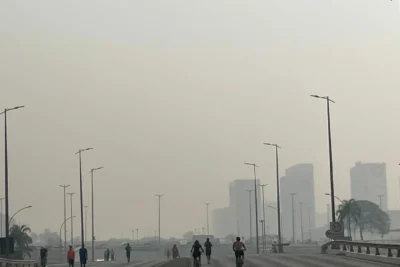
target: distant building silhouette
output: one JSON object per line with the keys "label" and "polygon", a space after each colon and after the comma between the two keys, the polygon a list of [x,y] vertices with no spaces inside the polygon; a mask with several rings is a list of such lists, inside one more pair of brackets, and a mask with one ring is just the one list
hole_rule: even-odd
{"label": "distant building silhouette", "polygon": [[381,208],[385,211],[389,210],[388,209],[387,189],[386,172],[386,163],[366,163],[356,162],[355,166],[350,169],[351,185],[351,197],[357,200],[367,200],[377,204],[378,205],[382,204]]}
{"label": "distant building silhouette", "polygon": [[[313,164],[297,164],[285,170],[285,176],[281,177],[280,182],[281,196],[281,205],[282,227],[283,229],[282,234],[286,239],[291,240],[292,238],[292,200],[291,193],[295,193],[294,201],[295,217],[295,226],[296,240],[301,240],[300,203],[301,201],[303,204],[303,226],[304,238],[305,240],[309,238],[309,226],[311,227],[311,229],[315,228],[315,208],[314,185],[314,179]],[[310,226],[309,224],[308,215],[308,207],[310,207]]]}

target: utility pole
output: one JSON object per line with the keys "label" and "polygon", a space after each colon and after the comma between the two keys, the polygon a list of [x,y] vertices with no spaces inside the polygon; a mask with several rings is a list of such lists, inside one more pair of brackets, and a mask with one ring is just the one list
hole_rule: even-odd
{"label": "utility pole", "polygon": [[249,221],[250,229],[250,243],[252,243],[252,214],[251,199],[251,192],[255,191],[253,190],[246,190],[249,194],[249,217],[250,223]]}
{"label": "utility pole", "polygon": [[136,229],[137,240],[137,244],[139,244],[139,235],[138,232],[139,234],[139,229]]}
{"label": "utility pole", "polygon": [[297,243],[296,242],[295,224],[295,216],[294,201],[294,197],[296,194],[297,193],[293,193],[289,194],[292,196],[292,224],[293,244]]}
{"label": "utility pole", "polygon": [[157,196],[159,201],[158,210],[158,233],[159,245],[161,245],[161,197],[165,196],[164,195],[158,194],[155,195]]}
{"label": "utility pole", "polygon": [[[61,185],[59,186],[63,188],[63,192],[64,208],[64,222],[68,221],[67,220],[66,201],[66,188],[67,188],[71,185]],[[68,250],[67,249],[67,243],[66,245],[67,234],[66,223],[64,223],[64,251]],[[72,214],[71,215],[72,217]],[[61,239],[61,236],[60,237]]]}
{"label": "utility pole", "polygon": [[257,254],[259,254],[259,243],[258,226],[258,211],[257,194],[257,184],[256,171],[256,167],[259,167],[254,163],[245,163],[245,165],[249,165],[253,167],[254,181],[254,186],[255,204],[255,215],[256,225],[255,223],[256,229],[256,244]]}
{"label": "utility pole", "polygon": [[72,198],[75,193],[73,192],[71,193],[67,193],[70,197],[70,206],[71,214],[70,213],[71,220],[70,218],[71,224],[71,246],[74,247],[73,232],[73,205]]}
{"label": "utility pole", "polygon": [[209,230],[209,204],[211,203],[205,203],[206,207],[206,212],[207,226],[207,233],[208,237],[210,235]]}
{"label": "utility pole", "polygon": [[301,242],[304,243],[304,237],[303,222],[303,204],[302,202],[298,203],[300,204],[300,217],[301,233]]}

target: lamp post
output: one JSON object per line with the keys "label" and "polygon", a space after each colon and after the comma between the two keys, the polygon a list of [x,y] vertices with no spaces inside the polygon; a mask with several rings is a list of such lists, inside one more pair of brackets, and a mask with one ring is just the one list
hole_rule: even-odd
{"label": "lamp post", "polygon": [[85,220],[84,224],[85,230],[85,240],[87,240],[87,210],[88,206],[86,205],[84,206],[85,210]]}
{"label": "lamp post", "polygon": [[70,209],[71,225],[71,246],[74,247],[73,232],[73,205],[72,198],[75,193],[73,192],[69,193],[67,193],[70,197]]}
{"label": "lamp post", "polygon": [[300,218],[301,234],[301,242],[304,243],[304,236],[303,221],[303,203],[301,202],[299,203],[300,207]]}
{"label": "lamp post", "polygon": [[332,222],[336,222],[335,213],[335,200],[334,185],[333,168],[332,147],[331,129],[330,114],[330,103],[335,103],[334,101],[329,98],[329,96],[325,96],[311,95],[311,97],[322,99],[326,100],[327,110],[328,131],[329,160],[330,172],[330,182],[331,206]]}
{"label": "lamp post", "polygon": [[[59,186],[63,188],[63,192],[64,208],[64,221],[66,221],[67,220],[66,215],[67,217],[66,212],[66,188],[67,188],[71,185],[61,185]],[[66,235],[67,235],[66,223],[63,223],[64,227],[64,248],[65,250],[67,246],[66,245],[66,237],[67,239]],[[61,235],[60,238],[61,240]]]}
{"label": "lamp post", "polygon": [[94,250],[95,246],[94,243],[95,239],[94,222],[95,221],[94,218],[94,172],[98,170],[103,169],[103,167],[98,167],[96,168],[92,168],[90,172],[91,174],[91,218],[92,242],[92,262],[94,262]]}
{"label": "lamp post", "polygon": [[[10,224],[12,220],[17,214],[26,209],[32,208],[32,206],[30,205],[28,206],[26,206],[20,209],[13,214],[9,220],[8,224]],[[7,232],[9,232],[8,230]]]}
{"label": "lamp post", "polygon": [[1,214],[0,221],[0,237],[3,237],[3,217],[4,219],[3,214],[3,202],[4,198],[0,198],[0,216]]}
{"label": "lamp post", "polygon": [[292,228],[293,240],[293,244],[297,243],[296,242],[295,224],[295,217],[294,200],[294,195],[295,197],[296,193],[290,193],[290,194],[292,198]]}
{"label": "lamp post", "polygon": [[256,246],[257,254],[259,254],[259,244],[258,227],[258,211],[257,194],[257,184],[256,179],[257,181],[256,174],[256,167],[259,167],[254,163],[245,163],[243,164],[251,166],[253,167],[254,181],[254,186],[255,204],[255,211],[256,229],[256,242],[257,242]]}
{"label": "lamp post", "polygon": [[159,246],[161,243],[161,234],[160,232],[161,228],[160,224],[161,226],[161,197],[165,196],[164,195],[158,194],[156,194],[156,197],[158,197],[158,205],[159,203],[158,208],[159,213],[158,216],[158,232]]}
{"label": "lamp post", "polygon": [[24,108],[24,106],[15,106],[17,107],[9,108],[5,108],[3,112],[0,113],[0,115],[4,114],[4,139],[5,145],[4,149],[5,157],[5,169],[4,167],[5,173],[5,219],[6,237],[5,254],[5,258],[8,258],[9,250],[9,241],[8,243],[9,235],[9,200],[8,179],[8,146],[7,125],[7,112],[19,109]]}
{"label": "lamp post", "polygon": [[309,234],[309,238],[311,242],[312,240],[311,225],[311,206],[308,206],[308,218]]}
{"label": "lamp post", "polygon": [[139,244],[139,237],[138,232],[139,234],[139,229],[136,229],[137,240],[137,244]]}
{"label": "lamp post", "polygon": [[249,217],[250,233],[250,243],[252,243],[252,214],[251,199],[251,192],[255,191],[253,190],[245,190],[248,192],[249,196]]}
{"label": "lamp post", "polygon": [[81,228],[81,246],[84,247],[85,243],[84,244],[85,240],[84,220],[83,207],[83,191],[82,172],[82,161],[81,156],[82,152],[94,149],[92,148],[88,148],[84,149],[80,149],[74,154],[78,154],[79,156],[79,168],[80,194],[80,202]]}
{"label": "lamp post", "polygon": [[260,186],[262,190],[262,198],[263,204],[262,202],[263,214],[263,249],[265,253],[266,234],[266,225],[265,208],[265,200],[264,187],[268,185],[266,184],[265,184],[260,185]]}
{"label": "lamp post", "polygon": [[281,147],[277,144],[268,143],[264,143],[264,145],[271,146],[275,148],[276,168],[276,181],[277,187],[276,185],[277,205],[277,210],[278,230],[278,253],[283,253],[283,246],[281,245],[282,241],[282,234],[281,219],[280,198],[280,190],[279,171],[279,152],[278,152]]}
{"label": "lamp post", "polygon": [[[68,220],[73,218],[74,217],[76,216],[73,216],[65,219],[64,220],[60,227],[60,262],[64,261],[63,260],[62,253],[62,239],[61,235],[62,237],[61,231],[62,227],[66,225],[66,223]],[[66,249],[66,248],[67,247],[63,248]],[[66,240],[65,243],[66,245]]]}
{"label": "lamp post", "polygon": [[379,199],[379,204],[380,202],[379,206],[381,210],[383,210],[382,203],[382,197],[383,199],[384,195],[377,195],[377,196]]}
{"label": "lamp post", "polygon": [[211,203],[205,203],[206,207],[206,212],[207,226],[207,233],[208,237],[210,235],[209,230],[209,204]]}

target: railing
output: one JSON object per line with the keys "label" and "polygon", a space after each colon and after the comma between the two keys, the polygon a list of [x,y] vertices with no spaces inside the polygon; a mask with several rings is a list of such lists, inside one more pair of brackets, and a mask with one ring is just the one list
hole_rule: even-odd
{"label": "railing", "polygon": [[[367,257],[369,259],[383,261],[386,259],[394,260],[398,263],[400,263],[400,244],[377,243],[352,241],[340,240],[334,240],[336,241],[329,242],[321,246],[321,253],[327,253],[329,247],[333,248],[340,249],[342,253],[346,253],[346,255],[352,255],[360,257]],[[376,257],[368,257],[369,256],[378,256]],[[334,251],[335,249],[331,250]]]}
{"label": "railing", "polygon": [[0,267],[37,267],[40,265],[38,260],[12,260],[8,259],[0,258]]}

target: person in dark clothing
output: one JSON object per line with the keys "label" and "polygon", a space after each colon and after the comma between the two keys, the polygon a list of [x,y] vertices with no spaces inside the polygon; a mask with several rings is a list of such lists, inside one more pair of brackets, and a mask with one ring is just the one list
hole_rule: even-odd
{"label": "person in dark clothing", "polygon": [[87,263],[88,253],[87,254],[87,250],[83,245],[79,250],[80,261],[81,267],[85,267]]}
{"label": "person in dark clothing", "polygon": [[208,237],[207,240],[204,245],[204,246],[206,250],[207,264],[210,264],[211,253],[211,249],[213,245],[212,244],[209,239]]}
{"label": "person in dark clothing", "polygon": [[47,264],[47,257],[48,251],[45,247],[41,247],[40,251],[41,267],[45,267]]}
{"label": "person in dark clothing", "polygon": [[127,260],[128,264],[130,261],[130,257],[132,249],[129,243],[128,243],[126,247],[125,246]]}
{"label": "person in dark clothing", "polygon": [[191,251],[189,251],[193,253],[192,254],[194,261],[194,267],[195,265],[196,259],[199,258],[199,264],[201,267],[201,252],[205,252],[204,251],[201,245],[198,240],[196,240],[192,247]]}

